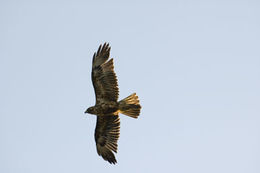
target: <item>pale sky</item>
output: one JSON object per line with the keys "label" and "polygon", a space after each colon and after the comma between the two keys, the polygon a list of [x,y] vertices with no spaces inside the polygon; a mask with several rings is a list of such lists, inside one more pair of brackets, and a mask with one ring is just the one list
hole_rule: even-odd
{"label": "pale sky", "polygon": [[[103,172],[110,173],[142,173],[146,172],[207,173],[260,173],[260,167],[260,43],[260,1],[246,0],[223,0],[201,1],[195,0],[163,1],[93,1],[23,1],[1,0],[0,6],[0,173],[69,173],[73,172],[82,173]],[[95,103],[95,97],[90,75],[92,55],[103,42],[109,42],[111,46],[111,56],[114,60],[120,91],[120,100],[136,91],[140,99],[142,110],[139,119],[134,119],[121,115],[121,134],[118,142],[119,148],[116,157],[119,164],[111,165],[97,155],[94,137],[96,116],[84,114],[85,109]]]}

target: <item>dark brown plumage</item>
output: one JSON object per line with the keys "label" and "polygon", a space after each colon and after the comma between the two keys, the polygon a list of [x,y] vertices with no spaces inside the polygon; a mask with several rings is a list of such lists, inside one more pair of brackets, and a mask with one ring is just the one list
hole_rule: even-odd
{"label": "dark brown plumage", "polygon": [[110,45],[104,42],[104,46],[100,45],[97,52],[93,54],[92,67],[92,71],[91,75],[96,97],[96,102],[95,106],[90,107],[84,112],[97,115],[97,120],[95,132],[95,137],[97,152],[105,160],[111,163],[115,164],[117,162],[114,155],[117,151],[117,142],[119,137],[120,131],[120,124],[119,113],[121,113],[131,117],[136,118],[139,116],[141,107],[139,103],[138,97],[135,93],[122,100],[118,102],[119,88],[118,90],[117,78],[115,72],[114,73],[113,58],[108,61],[110,54]]}

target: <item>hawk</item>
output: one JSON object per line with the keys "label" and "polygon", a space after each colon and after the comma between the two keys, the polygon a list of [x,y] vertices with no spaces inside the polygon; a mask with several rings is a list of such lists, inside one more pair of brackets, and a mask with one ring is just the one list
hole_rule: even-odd
{"label": "hawk", "polygon": [[97,116],[96,126],[95,131],[95,137],[96,147],[98,155],[102,156],[104,160],[108,161],[109,163],[113,164],[117,163],[114,153],[116,153],[118,145],[117,144],[120,132],[120,125],[119,112],[133,118],[137,118],[139,116],[141,108],[139,101],[138,96],[134,93],[122,100],[118,101],[119,90],[116,75],[114,71],[113,59],[108,60],[110,55],[110,50],[111,48],[108,43],[103,43],[105,44],[99,46],[98,51],[93,55],[92,66],[92,71],[91,76],[93,85],[95,90],[96,102],[94,106],[88,108],[85,113],[93,114]]}

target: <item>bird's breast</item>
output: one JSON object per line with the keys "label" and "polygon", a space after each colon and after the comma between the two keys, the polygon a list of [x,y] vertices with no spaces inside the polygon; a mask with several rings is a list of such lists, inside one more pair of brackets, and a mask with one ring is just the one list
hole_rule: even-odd
{"label": "bird's breast", "polygon": [[98,105],[95,106],[96,108],[97,115],[102,116],[116,113],[118,110],[118,104],[114,102],[110,102],[108,103],[102,103]]}

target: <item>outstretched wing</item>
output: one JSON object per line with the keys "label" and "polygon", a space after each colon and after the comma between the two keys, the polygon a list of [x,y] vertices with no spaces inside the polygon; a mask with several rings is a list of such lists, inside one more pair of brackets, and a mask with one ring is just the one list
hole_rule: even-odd
{"label": "outstretched wing", "polygon": [[117,162],[113,152],[117,153],[117,143],[120,133],[120,120],[118,115],[109,115],[107,116],[97,116],[97,120],[95,132],[95,138],[97,150],[98,155],[100,155],[104,158],[103,159],[109,162],[114,164]]}
{"label": "outstretched wing", "polygon": [[110,49],[109,44],[105,43],[104,46],[100,45],[97,52],[93,54],[92,67],[92,82],[94,87],[96,98],[96,104],[97,104],[104,100],[107,101],[117,101],[118,97],[118,92],[119,92],[118,88],[117,79],[115,72],[114,73],[113,59],[108,60],[110,53]]}

